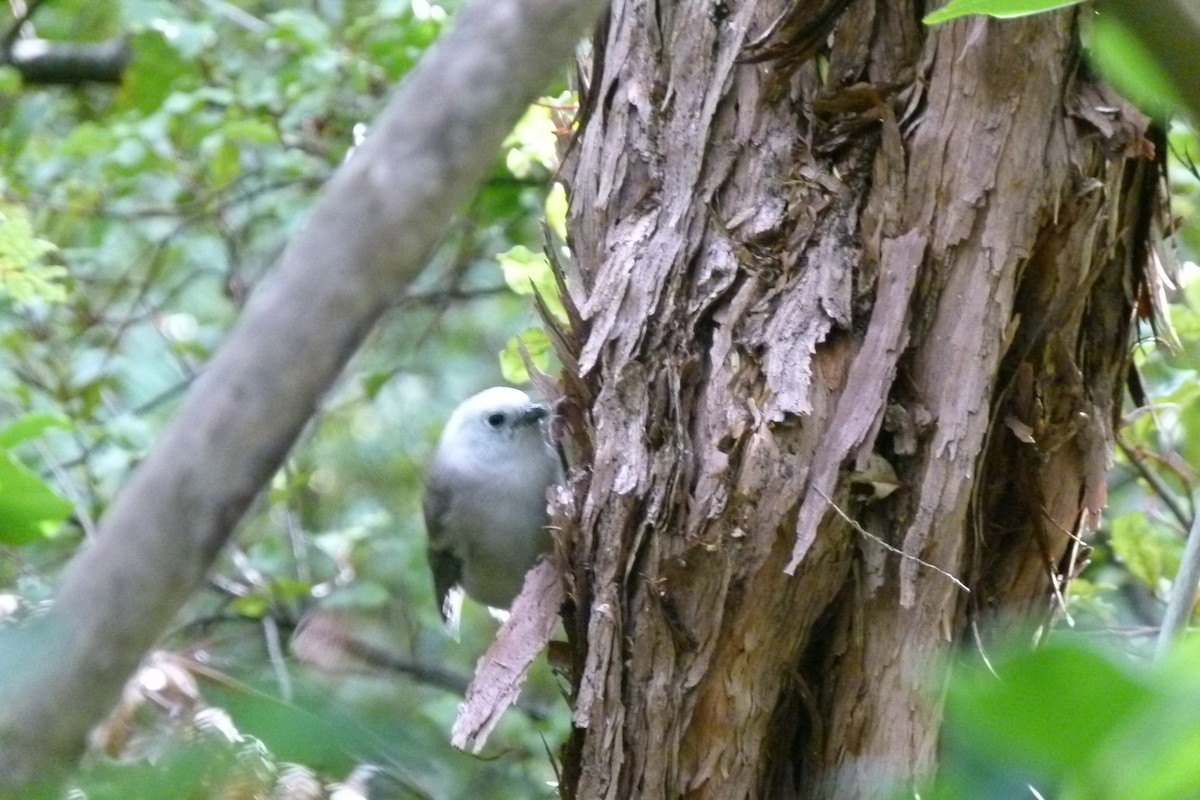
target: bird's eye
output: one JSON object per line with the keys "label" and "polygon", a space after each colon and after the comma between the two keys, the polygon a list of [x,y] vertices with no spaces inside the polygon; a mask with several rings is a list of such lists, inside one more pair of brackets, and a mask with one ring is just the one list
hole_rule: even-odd
{"label": "bird's eye", "polygon": [[505,423],[505,414],[496,412],[489,415],[486,420],[489,425],[494,428],[499,428]]}

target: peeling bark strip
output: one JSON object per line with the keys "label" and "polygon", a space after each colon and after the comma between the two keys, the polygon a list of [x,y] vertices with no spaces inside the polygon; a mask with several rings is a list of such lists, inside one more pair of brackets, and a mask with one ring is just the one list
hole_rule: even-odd
{"label": "peeling bark strip", "polygon": [[523,588],[514,601],[510,612],[492,644],[479,662],[458,713],[451,737],[452,744],[459,749],[470,748],[478,754],[506,709],[515,702],[530,666],[546,646],[563,600],[563,592],[560,569],[551,560],[542,560],[526,576]]}
{"label": "peeling bark strip", "polygon": [[818,446],[809,476],[809,483],[796,524],[796,543],[785,572],[793,575],[815,538],[818,525],[824,516],[841,466],[852,450],[857,450],[856,464],[860,470],[874,450],[875,438],[883,419],[888,392],[897,370],[897,364],[906,344],[909,304],[928,241],[922,232],[912,231],[898,239],[884,241],[882,248],[882,262],[875,306],[862,348],[852,362],[845,392],[839,400],[824,440]]}
{"label": "peeling bark strip", "polygon": [[[1073,11],[1002,22],[973,17],[928,31],[917,23],[926,8],[909,0],[795,3],[790,0],[615,0],[595,45],[581,133],[564,172],[571,181],[570,241],[578,263],[569,291],[583,323],[573,332],[580,371],[567,401],[591,412],[572,427],[577,451],[593,454],[591,469],[576,471],[572,501],[559,504],[573,540],[576,647],[580,648],[574,738],[564,761],[564,795],[583,798],[869,798],[933,766],[941,711],[921,690],[940,643],[959,640],[985,610],[1049,610],[1052,591],[1073,568],[1073,533],[1095,519],[1129,352],[1132,301],[1123,287],[1139,286],[1156,189],[1141,118],[1079,76]],[[882,499],[862,492],[854,476],[869,463],[895,470],[898,489]],[[831,501],[893,549],[870,543],[830,509]],[[969,601],[945,575],[957,575],[972,588]],[[824,57],[821,71],[807,56],[816,46]],[[1099,107],[1120,110],[1097,123]]]}

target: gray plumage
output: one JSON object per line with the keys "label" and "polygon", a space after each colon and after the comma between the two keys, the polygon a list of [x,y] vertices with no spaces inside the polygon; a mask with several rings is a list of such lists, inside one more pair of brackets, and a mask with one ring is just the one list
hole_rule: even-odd
{"label": "gray plumage", "polygon": [[428,556],[436,596],[444,620],[454,621],[453,589],[457,584],[471,598],[494,608],[507,608],[521,587],[525,575],[540,555],[553,549],[549,531],[546,490],[561,479],[560,463],[545,434],[542,422],[550,415],[546,406],[534,403],[524,392],[508,387],[494,387],[471,397],[457,407],[446,424],[426,476],[423,510],[429,539]]}

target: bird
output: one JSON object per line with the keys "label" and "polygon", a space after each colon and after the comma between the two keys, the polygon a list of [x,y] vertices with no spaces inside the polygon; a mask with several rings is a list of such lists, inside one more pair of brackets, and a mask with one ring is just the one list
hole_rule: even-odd
{"label": "bird", "polygon": [[442,621],[456,632],[461,595],[456,586],[470,598],[495,609],[507,609],[521,588],[526,572],[554,545],[548,526],[547,489],[562,481],[562,465],[547,436],[546,424],[551,412],[546,405],[534,402],[524,391],[500,385],[475,394],[456,407],[446,423],[426,473],[422,507],[428,538],[427,555]]}

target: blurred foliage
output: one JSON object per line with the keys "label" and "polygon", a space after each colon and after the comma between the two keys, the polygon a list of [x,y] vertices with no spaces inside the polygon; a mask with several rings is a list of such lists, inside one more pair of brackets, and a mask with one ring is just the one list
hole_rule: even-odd
{"label": "blurred foliage", "polygon": [[0,300],[10,304],[28,304],[35,301],[58,302],[65,300],[66,293],[62,283],[68,273],[62,266],[39,264],[43,257],[55,249],[53,244],[35,236],[24,208],[0,205]]}
{"label": "blurred foliage", "polygon": [[[0,618],[19,622],[48,602],[64,563],[88,535],[306,213],[321,185],[351,152],[396,85],[441,32],[457,2],[322,0],[301,4],[261,0],[56,0],[38,7],[29,28],[44,40],[74,42],[129,36],[134,62],[120,86],[30,87],[5,70],[0,96]],[[541,257],[557,141],[572,101],[563,84],[530,110],[506,143],[485,186],[452,223],[451,233],[418,282],[372,335],[217,567],[103,727],[75,782],[88,797],[253,797],[252,789],[315,797],[372,783],[374,796],[532,798],[552,795],[553,754],[568,728],[567,710],[548,668],[535,674],[520,708],[509,713],[482,759],[449,748],[449,729],[469,673],[497,624],[481,607],[467,608],[460,645],[443,633],[427,575],[419,498],[421,469],[450,408],[467,395],[505,380],[498,355],[520,333],[541,366],[551,370],[529,294],[534,286],[556,303]],[[292,650],[296,627],[315,618],[338,635]],[[559,189],[548,213],[560,236],[564,210]]]}
{"label": "blurred foliage", "polygon": [[919,791],[922,800],[1010,800],[1040,798],[1067,800],[1182,800],[1200,797],[1200,774],[1195,767],[1200,745],[1200,720],[1193,711],[1200,700],[1200,643],[1194,638],[1177,647],[1165,662],[1149,665],[1090,638],[1061,633],[1036,650],[1017,644],[992,654],[994,672],[978,662],[958,669],[946,701],[945,752],[938,782]]}
{"label": "blurred foliage", "polygon": [[1111,15],[1098,14],[1088,17],[1088,29],[1089,49],[1093,60],[1116,88],[1157,118],[1170,118],[1173,108],[1178,108],[1181,100],[1171,77],[1156,63],[1148,46]]}
{"label": "blurred foliage", "polygon": [[9,451],[25,441],[35,438],[43,431],[53,426],[69,427],[69,421],[60,416],[46,413],[25,415],[0,431],[0,544],[19,545],[53,534],[72,511],[71,504],[56,493],[52,487],[22,465]]}

